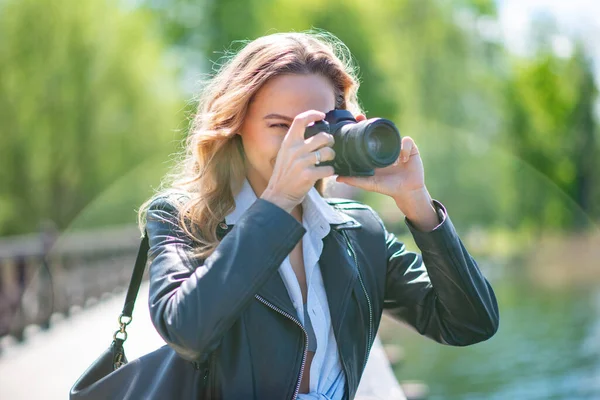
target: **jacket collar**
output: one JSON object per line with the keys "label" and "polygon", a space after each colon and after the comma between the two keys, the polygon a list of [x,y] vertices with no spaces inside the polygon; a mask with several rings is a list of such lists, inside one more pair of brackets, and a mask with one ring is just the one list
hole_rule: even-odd
{"label": "jacket collar", "polygon": [[[362,227],[359,222],[326,202],[315,188],[311,188],[302,204],[305,209],[320,213],[330,225],[330,232],[323,239],[324,247],[319,261],[330,306],[332,323],[339,338],[339,329],[350,292],[357,278],[358,273],[343,236],[339,231],[343,229],[354,229]],[[260,296],[291,315],[295,315],[295,310],[279,273],[271,275],[258,292]],[[228,233],[244,213],[257,199],[256,195],[246,178],[239,193],[235,196],[236,208],[233,212],[229,214],[219,228],[219,236],[222,237]]]}
{"label": "jacket collar", "polygon": [[[308,192],[302,203],[304,212],[308,213],[312,213],[328,222],[331,227],[336,230],[350,228],[359,228],[361,225],[358,221],[329,204],[327,202],[313,186]],[[224,223],[229,227],[236,224],[237,222],[252,204],[258,199],[246,177],[240,190],[235,196],[235,209],[225,217]]]}

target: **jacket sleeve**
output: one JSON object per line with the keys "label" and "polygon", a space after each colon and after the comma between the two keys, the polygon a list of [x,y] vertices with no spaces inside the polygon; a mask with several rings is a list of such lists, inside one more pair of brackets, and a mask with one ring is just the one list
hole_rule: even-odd
{"label": "jacket sleeve", "polygon": [[163,339],[185,359],[202,362],[218,345],[222,336],[233,324],[271,274],[276,272],[280,265],[305,233],[304,227],[288,213],[266,200],[258,199],[246,212],[231,231],[223,238],[213,253],[204,260],[193,259],[189,256],[194,243],[186,236],[177,223],[177,209],[166,197],[160,197],[151,202],[147,214],[146,228],[150,247],[148,252],[150,289],[149,306],[152,322]]}
{"label": "jacket sleeve", "polygon": [[466,249],[457,234],[442,204],[434,200],[434,204],[442,221],[432,232],[423,232],[416,229],[408,219],[405,220],[421,253],[408,252],[401,242],[384,228],[386,239],[388,262],[384,303],[384,309],[393,316],[408,323],[420,333],[440,343],[457,346],[465,346],[489,339],[497,331],[499,323],[499,315],[497,303],[493,290]]}

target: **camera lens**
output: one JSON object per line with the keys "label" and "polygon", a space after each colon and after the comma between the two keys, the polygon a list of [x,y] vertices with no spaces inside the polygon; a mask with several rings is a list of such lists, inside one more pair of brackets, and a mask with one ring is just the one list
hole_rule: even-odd
{"label": "camera lens", "polygon": [[398,157],[400,152],[400,135],[397,129],[393,123],[386,119],[376,118],[354,123],[347,123],[341,129],[341,137],[343,144],[340,153],[347,164],[349,171],[371,171],[375,168],[380,168],[388,166],[394,163]]}
{"label": "camera lens", "polygon": [[376,168],[382,168],[393,164],[399,156],[401,144],[400,133],[392,121],[382,118],[374,118],[357,122],[352,113],[347,110],[336,110],[328,111],[325,119],[329,124],[330,132],[335,138],[334,149],[337,155],[331,164],[337,174],[348,176],[370,176],[374,174]]}
{"label": "camera lens", "polygon": [[382,119],[374,119],[366,128],[363,136],[366,151],[369,155],[369,158],[374,167],[384,167],[390,165],[395,162],[399,155],[400,143],[400,138],[399,133],[395,127],[386,120]]}

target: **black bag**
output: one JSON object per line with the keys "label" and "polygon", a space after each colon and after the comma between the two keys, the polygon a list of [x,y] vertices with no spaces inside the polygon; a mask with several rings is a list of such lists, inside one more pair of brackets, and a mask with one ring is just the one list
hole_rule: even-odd
{"label": "black bag", "polygon": [[111,345],[83,374],[75,383],[70,391],[70,400],[141,399],[202,399],[208,369],[205,364],[201,365],[181,358],[170,346],[166,345],[129,363],[124,352],[123,344],[127,337],[126,326],[131,322],[133,309],[145,269],[149,247],[147,233],[145,232],[139,249],[133,273],[127,293],[123,310],[119,318],[120,329],[115,332]]}

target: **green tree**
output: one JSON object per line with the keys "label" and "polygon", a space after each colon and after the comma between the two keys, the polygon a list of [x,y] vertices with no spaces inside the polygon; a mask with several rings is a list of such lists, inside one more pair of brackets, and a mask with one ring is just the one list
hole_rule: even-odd
{"label": "green tree", "polygon": [[[162,0],[147,0],[147,6],[155,11],[167,33],[178,47],[188,47],[191,42],[199,43],[205,58],[216,61],[234,41],[233,51],[240,46],[239,41],[278,31],[301,31],[315,27],[332,32],[348,46],[360,67],[361,87],[359,95],[368,117],[380,116],[394,119],[403,134],[413,136],[422,149],[426,161],[428,181],[433,193],[450,206],[455,217],[474,223],[489,224],[504,220],[500,213],[502,188],[498,187],[504,170],[495,166],[488,153],[496,149],[488,144],[498,139],[500,114],[495,89],[501,86],[490,66],[498,62],[489,55],[503,52],[497,45],[483,42],[473,28],[457,24],[457,8],[435,0],[376,0],[372,2],[346,2],[341,4],[323,1],[261,0],[235,1],[231,0],[198,2],[189,0],[170,2]],[[494,14],[493,2],[479,0],[475,6],[464,0],[459,11],[467,11],[475,18]],[[201,31],[204,39],[196,39]]]}
{"label": "green tree", "polygon": [[[165,159],[174,146],[177,111],[181,104],[180,89],[174,73],[164,56],[165,46],[155,33],[150,15],[142,11],[126,11],[117,2],[108,0],[87,0],[83,2],[72,0],[7,0],[0,3],[0,143],[0,234],[13,234],[36,230],[40,219],[53,219],[60,229],[65,227],[96,197],[111,184],[153,155],[160,153]],[[130,209],[126,215],[113,215],[107,220],[96,223],[135,222],[134,212]],[[148,189],[136,186],[134,181],[129,189],[147,194]]]}
{"label": "green tree", "polygon": [[597,167],[597,130],[593,115],[597,91],[583,47],[568,59],[557,58],[549,44],[556,31],[552,23],[542,20],[530,41],[537,44],[539,50],[532,57],[512,62],[499,38],[493,36],[496,13],[494,1],[488,0],[459,0],[449,3],[436,0],[380,0],[339,4],[324,1],[262,0],[235,1],[147,0],[158,13],[172,41],[183,48],[194,42],[205,58],[215,61],[229,49],[234,51],[242,45],[239,41],[278,31],[300,31],[315,27],[331,31],[350,48],[360,67],[361,87],[359,95],[368,116],[382,116],[395,120],[403,135],[413,136],[423,151],[430,190],[451,209],[454,218],[473,224],[510,227],[559,227],[586,224],[586,213],[598,217],[593,208],[600,190],[593,172]]}
{"label": "green tree", "polygon": [[[572,55],[566,58],[557,56],[549,47],[540,46],[534,57],[515,59],[512,78],[507,82],[508,139],[512,144],[521,162],[517,166],[514,179],[516,192],[514,217],[525,227],[537,230],[545,228],[561,229],[566,228],[580,229],[589,226],[589,218],[599,216],[594,200],[600,183],[597,175],[600,152],[596,138],[598,131],[594,117],[594,107],[598,97],[590,62],[581,45],[577,45]],[[535,174],[522,174],[531,168]]]}

